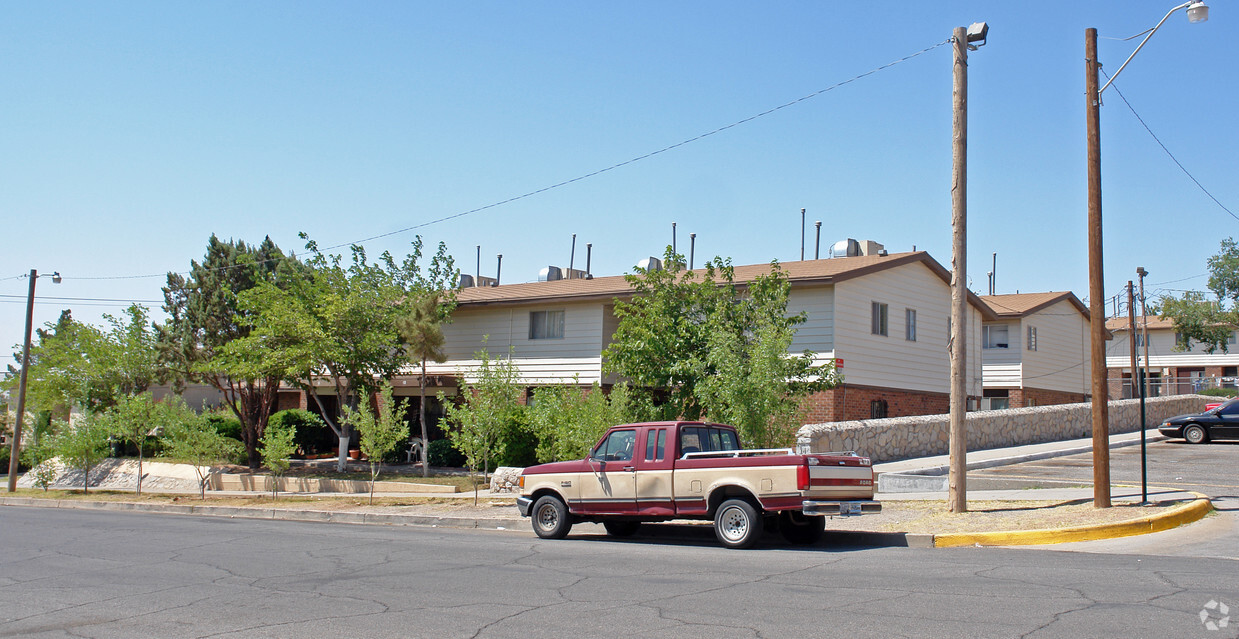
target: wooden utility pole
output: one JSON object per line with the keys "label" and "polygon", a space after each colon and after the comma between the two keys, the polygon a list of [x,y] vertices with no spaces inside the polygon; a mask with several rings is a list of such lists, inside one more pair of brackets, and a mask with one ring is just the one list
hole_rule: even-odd
{"label": "wooden utility pole", "polygon": [[1107,369],[1105,363],[1105,348],[1106,336],[1104,299],[1102,221],[1099,72],[1100,65],[1097,56],[1097,30],[1089,27],[1086,31],[1086,105],[1087,145],[1089,301],[1090,309],[1092,404],[1092,428],[1094,507],[1107,508],[1111,506],[1110,478]]}
{"label": "wooden utility pole", "polygon": [[965,27],[956,27],[953,34],[953,122],[952,225],[951,328],[948,348],[950,357],[950,383],[949,498],[949,511],[956,513],[966,512],[966,465],[967,443],[966,413],[967,405],[967,379],[966,350],[967,338],[966,293],[966,209],[967,87],[967,35]]}
{"label": "wooden utility pole", "polygon": [[10,455],[7,480],[7,492],[15,492],[18,478],[22,431],[26,407],[27,375],[29,366],[33,317],[33,311],[36,283],[38,274],[36,269],[32,269],[29,274],[29,287],[25,321],[25,327],[19,386],[17,410],[13,429],[13,437],[10,443]]}

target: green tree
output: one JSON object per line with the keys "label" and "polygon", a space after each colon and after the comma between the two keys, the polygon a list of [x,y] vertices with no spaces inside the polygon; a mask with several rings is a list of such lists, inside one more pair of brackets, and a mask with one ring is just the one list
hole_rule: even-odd
{"label": "green tree", "polygon": [[225,242],[212,235],[208,241],[205,255],[201,262],[192,261],[189,274],[169,273],[163,290],[168,320],[158,328],[158,343],[163,359],[173,371],[178,386],[189,382],[210,385],[222,394],[229,409],[242,424],[241,438],[244,443],[250,468],[256,469],[260,463],[259,442],[276,402],[283,369],[254,349],[226,352],[225,345],[249,335],[253,316],[238,303],[238,295],[265,282],[277,288],[288,288],[292,281],[305,276],[305,269],[294,257],[285,255],[267,236],[258,246],[232,240]]}
{"label": "green tree", "polygon": [[462,388],[460,402],[453,404],[445,404],[445,418],[450,426],[448,434],[454,446],[465,456],[472,476],[481,467],[484,479],[489,470],[491,461],[503,453],[504,434],[523,406],[520,402],[522,390],[519,370],[510,357],[493,361],[484,349],[475,355],[479,363],[473,374],[477,380]]}
{"label": "green tree", "polygon": [[530,423],[537,438],[537,458],[539,462],[563,461],[583,458],[609,427],[633,421],[630,412],[629,391],[626,384],[615,385],[609,394],[602,391],[596,382],[589,390],[583,390],[576,386],[562,385],[539,388],[534,392],[534,402],[528,410]]}
{"label": "green tree", "polygon": [[107,426],[111,434],[122,442],[133,444],[138,449],[138,467],[135,493],[141,495],[145,443],[148,437],[152,436],[162,421],[161,416],[166,412],[163,406],[157,404],[150,392],[132,396],[122,396],[114,406],[98,416]]}
{"label": "green tree", "polygon": [[429,477],[428,448],[428,427],[426,419],[426,367],[429,360],[440,364],[448,359],[443,351],[445,339],[441,326],[448,318],[455,303],[451,297],[445,303],[438,292],[431,292],[414,298],[408,304],[408,313],[398,320],[398,329],[405,346],[406,354],[412,362],[420,364],[419,388],[419,423],[421,431],[421,457],[423,477]]}
{"label": "green tree", "polygon": [[816,364],[812,352],[788,353],[796,328],[807,319],[804,313],[789,315],[787,309],[790,281],[777,262],[772,262],[769,271],[737,285],[731,261],[715,257],[701,273],[682,269],[683,258],[667,249],[665,269],[641,270],[625,276],[635,292],[631,301],[616,300],[617,329],[604,354],[604,369],[630,380],[643,394],[630,399],[628,411],[659,419],[711,419],[735,424],[748,443],[762,446],[786,443],[795,424],[800,399],[813,392],[834,387],[842,380],[831,363]]}
{"label": "green tree", "polygon": [[30,468],[29,472],[35,486],[41,488],[46,492],[57,476],[57,468],[54,462],[56,455],[54,440],[49,437],[41,437],[28,444],[23,446],[22,455],[24,463]]}
{"label": "green tree", "polygon": [[288,426],[281,427],[268,427],[265,431],[261,440],[262,447],[261,452],[264,464],[271,473],[271,484],[274,500],[277,496],[279,481],[290,466],[290,458],[296,451],[295,436],[295,428]]}
{"label": "green tree", "polygon": [[402,420],[405,400],[394,401],[391,384],[384,382],[380,388],[377,411],[371,410],[369,402],[362,402],[356,412],[348,411],[347,418],[359,432],[361,452],[367,456],[370,469],[370,503],[373,504],[374,486],[382,466],[383,458],[395,449],[400,442],[407,440],[409,434],[408,425]]}
{"label": "green tree", "polygon": [[1167,295],[1157,300],[1161,317],[1173,320],[1174,328],[1180,337],[1175,350],[1185,350],[1190,347],[1192,341],[1202,344],[1207,354],[1219,349],[1223,352],[1228,352],[1228,343],[1231,333],[1239,329],[1239,246],[1231,237],[1222,241],[1220,252],[1207,260],[1210,275],[1207,286],[1211,295],[1198,291],[1188,291],[1179,296]]}
{"label": "green tree", "polygon": [[70,425],[64,422],[57,422],[55,439],[53,445],[57,455],[67,467],[83,471],[83,490],[88,493],[89,483],[89,473],[108,453],[110,431],[105,419],[99,415],[87,413]]}
{"label": "green tree", "polygon": [[313,240],[307,240],[309,276],[284,290],[264,282],[239,296],[241,308],[249,313],[247,324],[253,329],[247,337],[232,341],[225,349],[240,359],[266,362],[281,369],[284,380],[299,386],[318,404],[327,424],[340,441],[337,470],[344,471],[352,432],[350,425],[325,409],[313,382],[324,379],[332,386],[339,407],[357,410],[359,399],[377,392],[376,379],[386,379],[398,374],[406,361],[397,325],[412,291],[444,290],[455,273],[443,243],[424,274],[418,263],[421,255],[421,237],[417,237],[413,252],[399,264],[385,251],[377,263],[369,263],[363,247],[351,246],[352,261],[346,267],[340,255],[324,255]]}
{"label": "green tree", "polygon": [[243,444],[222,434],[206,417],[197,414],[180,402],[169,406],[160,435],[164,456],[191,464],[199,479],[200,497],[205,500],[205,489],[213,470],[212,466],[229,460],[241,450]]}

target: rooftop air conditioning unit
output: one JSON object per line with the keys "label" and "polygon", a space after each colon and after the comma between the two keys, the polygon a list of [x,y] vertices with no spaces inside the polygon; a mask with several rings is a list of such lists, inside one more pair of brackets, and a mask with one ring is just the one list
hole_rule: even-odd
{"label": "rooftop air conditioning unit", "polygon": [[855,240],[851,238],[834,243],[830,250],[831,257],[853,257],[861,255],[860,244]]}
{"label": "rooftop air conditioning unit", "polygon": [[637,263],[637,267],[645,271],[657,271],[662,270],[662,262],[660,259],[653,257],[648,257],[641,260]]}
{"label": "rooftop air conditioning unit", "polygon": [[861,255],[882,255],[884,251],[884,246],[876,242],[870,240],[867,240],[859,242]]}
{"label": "rooftop air conditioning unit", "polygon": [[458,288],[461,289],[471,288],[475,286],[474,276],[463,273],[459,275]]}
{"label": "rooftop air conditioning unit", "polygon": [[476,286],[481,287],[494,287],[499,285],[499,282],[497,278],[495,278],[484,276],[478,276],[476,279]]}
{"label": "rooftop air conditioning unit", "polygon": [[548,266],[541,269],[539,273],[538,280],[540,282],[545,282],[556,281],[564,279],[563,271],[560,267],[552,266]]}
{"label": "rooftop air conditioning unit", "polygon": [[569,268],[565,270],[564,275],[565,279],[592,279],[592,276],[585,271],[580,269]]}

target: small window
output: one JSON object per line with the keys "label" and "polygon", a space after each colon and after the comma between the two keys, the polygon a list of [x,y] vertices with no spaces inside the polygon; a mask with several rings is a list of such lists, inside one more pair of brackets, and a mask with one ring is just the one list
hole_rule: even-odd
{"label": "small window", "polygon": [[1183,350],[1191,350],[1191,338],[1188,336],[1178,332],[1175,332],[1175,340],[1176,348]]}
{"label": "small window", "polygon": [[1135,345],[1138,347],[1143,347],[1144,343],[1144,334],[1137,332],[1135,335]]}
{"label": "small window", "polygon": [[645,461],[662,461],[664,458],[664,454],[666,439],[666,429],[648,430],[646,444]]}
{"label": "small window", "polygon": [[1027,350],[1032,351],[1037,351],[1037,327],[1029,326],[1027,330]]}
{"label": "small window", "polygon": [[1233,331],[1229,333],[1227,340],[1227,344],[1233,345],[1236,344],[1236,333],[1237,332]]}
{"label": "small window", "polygon": [[906,326],[905,339],[908,341],[916,341],[916,331],[917,327],[916,325],[917,313],[915,309],[905,309]]}
{"label": "small window", "polygon": [[530,322],[529,339],[562,339],[564,335],[564,311],[558,310],[556,311],[536,311],[530,312]]}
{"label": "small window", "polygon": [[983,349],[1002,348],[1008,348],[1008,326],[1004,325],[988,325],[983,327]]}
{"label": "small window", "polygon": [[871,412],[870,419],[877,419],[886,418],[888,415],[888,403],[882,399],[875,400],[871,400]]}
{"label": "small window", "polygon": [[605,461],[631,461],[633,457],[633,450],[635,446],[636,430],[621,430],[612,432],[594,451],[593,458]]}
{"label": "small window", "polygon": [[871,333],[877,335],[888,336],[888,305],[884,303],[872,302]]}

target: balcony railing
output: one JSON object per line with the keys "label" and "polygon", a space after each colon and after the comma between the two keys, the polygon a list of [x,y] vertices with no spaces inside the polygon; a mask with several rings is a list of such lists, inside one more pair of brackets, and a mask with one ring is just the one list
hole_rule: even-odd
{"label": "balcony railing", "polygon": [[[1196,394],[1203,390],[1219,388],[1234,389],[1239,389],[1239,377],[1169,377],[1149,376],[1147,397]],[[1133,394],[1132,382],[1130,378],[1121,379],[1113,378],[1109,380],[1109,394],[1112,399],[1138,397],[1139,386],[1137,385]]]}

